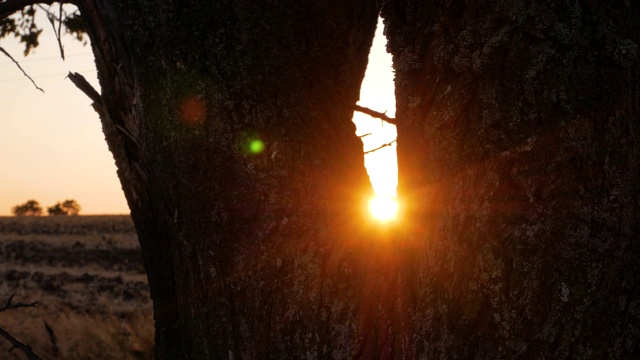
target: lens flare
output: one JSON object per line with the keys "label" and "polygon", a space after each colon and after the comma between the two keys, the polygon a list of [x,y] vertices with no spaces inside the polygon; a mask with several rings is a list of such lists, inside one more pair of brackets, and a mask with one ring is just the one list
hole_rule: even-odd
{"label": "lens flare", "polygon": [[398,210],[398,203],[396,199],[390,196],[382,195],[375,195],[369,202],[369,211],[371,216],[378,221],[383,222],[387,222],[395,220],[397,216]]}
{"label": "lens flare", "polygon": [[265,145],[263,141],[259,139],[253,139],[249,144],[249,148],[250,152],[254,154],[258,154],[262,152],[264,149]]}
{"label": "lens flare", "polygon": [[180,104],[180,118],[183,123],[189,126],[196,126],[204,122],[206,115],[206,107],[204,102],[196,97],[186,97]]}

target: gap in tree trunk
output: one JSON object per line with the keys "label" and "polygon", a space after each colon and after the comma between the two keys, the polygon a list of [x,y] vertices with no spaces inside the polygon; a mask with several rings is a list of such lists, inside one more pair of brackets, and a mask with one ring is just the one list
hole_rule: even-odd
{"label": "gap in tree trunk", "polygon": [[[365,165],[377,198],[371,200],[369,208],[371,216],[382,221],[388,221],[393,219],[397,210],[397,205],[395,201],[398,178],[396,147],[396,126],[362,113],[355,111],[353,120],[357,128],[356,132],[362,139],[364,147]],[[359,105],[383,113],[393,118],[395,113],[394,77],[392,67],[392,59],[390,54],[386,52],[386,38],[383,33],[384,26],[380,17],[370,53],[368,65],[361,88]],[[367,152],[375,149],[379,149],[372,152]]]}

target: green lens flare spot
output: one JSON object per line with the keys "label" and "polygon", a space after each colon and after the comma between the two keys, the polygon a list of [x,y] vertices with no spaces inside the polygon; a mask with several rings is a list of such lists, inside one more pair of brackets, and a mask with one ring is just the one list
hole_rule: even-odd
{"label": "green lens flare spot", "polygon": [[252,154],[257,154],[261,153],[264,149],[265,145],[263,141],[259,139],[253,139],[255,140],[251,140],[249,145],[249,149]]}

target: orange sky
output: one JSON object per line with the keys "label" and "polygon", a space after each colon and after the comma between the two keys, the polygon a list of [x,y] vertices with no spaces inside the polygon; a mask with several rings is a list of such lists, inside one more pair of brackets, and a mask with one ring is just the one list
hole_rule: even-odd
{"label": "orange sky", "polygon": [[[64,78],[69,71],[80,72],[98,89],[90,47],[82,45],[69,37],[63,39],[67,61],[60,60],[56,41],[45,18],[40,18],[43,29],[39,46],[27,59],[22,56],[22,47],[12,38],[2,39],[0,45],[15,57],[46,93],[39,92],[22,74],[9,59],[0,54],[0,166],[0,215],[10,215],[13,206],[31,199],[37,200],[44,208],[66,199],[75,199],[82,207],[81,214],[123,214],[129,211],[118,180],[113,159],[107,148],[97,115],[90,106],[90,100]],[[390,55],[386,54],[381,22],[379,23],[359,104],[394,116],[393,78]],[[394,145],[367,155],[365,160],[376,192],[395,196],[397,170]],[[365,152],[395,139],[395,125],[381,126],[381,121],[356,112],[354,119],[358,128],[357,134],[374,133],[363,139]]]}

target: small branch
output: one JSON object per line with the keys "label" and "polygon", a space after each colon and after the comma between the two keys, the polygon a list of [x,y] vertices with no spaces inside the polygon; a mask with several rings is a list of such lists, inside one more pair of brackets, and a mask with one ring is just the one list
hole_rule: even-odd
{"label": "small branch", "polygon": [[17,348],[18,349],[24,352],[29,360],[44,360],[33,352],[30,346],[22,343],[15,338],[7,332],[2,328],[0,326],[0,335],[7,339],[13,346],[9,349],[9,353],[10,352]]}
{"label": "small branch", "polygon": [[379,150],[385,147],[391,146],[391,145],[397,141],[397,139],[382,145],[374,149],[364,152],[365,155]]}
{"label": "small branch", "polygon": [[[25,71],[20,65],[5,49],[0,46],[0,52],[4,53],[5,55],[11,59],[22,72],[32,83],[36,88],[37,89],[44,93],[44,90],[38,86],[35,82]],[[0,3],[0,4],[4,4],[2,3]]]}
{"label": "small branch", "polygon": [[102,104],[102,100],[101,96],[95,88],[80,74],[76,72],[76,73],[69,72],[67,76],[73,83],[73,84],[90,98],[93,102],[95,104],[99,106]]}
{"label": "small branch", "polygon": [[374,110],[355,104],[354,106],[354,110],[368,115],[372,117],[378,118],[390,124],[396,125],[396,120],[395,118],[391,118],[384,113],[378,112]]}
{"label": "small branch", "polygon": [[367,136],[372,135],[372,133],[365,133],[367,134],[359,135],[358,136],[359,138],[363,138]]}
{"label": "small branch", "polygon": [[[61,29],[63,9],[62,8],[63,3],[60,3],[60,12],[59,17],[60,18],[56,19],[54,13],[53,13],[48,9],[43,6],[39,4],[37,6],[41,9],[47,13],[47,17],[51,25],[58,44],[62,60],[65,60],[64,49],[61,40]],[[59,22],[58,28],[57,29],[55,24],[56,20]]]}
{"label": "small branch", "polygon": [[57,342],[57,337],[52,327],[45,321],[44,322],[43,320],[45,329],[49,337],[50,343],[51,341],[53,355],[57,357],[60,355],[60,351]]}
{"label": "small branch", "polygon": [[59,10],[58,29],[57,34],[58,42],[61,54],[62,60],[65,60],[64,51],[63,46],[61,42],[61,28],[62,24],[63,8],[63,4],[61,1],[59,4]]}
{"label": "small branch", "polygon": [[13,303],[12,301],[15,295],[15,294],[9,297],[4,306],[0,307],[0,312],[3,312],[7,310],[18,308],[30,307],[34,307],[37,306],[38,302],[26,303]]}
{"label": "small branch", "polygon": [[[10,352],[17,348],[17,349],[22,350],[29,360],[44,360],[33,352],[29,346],[20,342],[10,334],[1,327],[0,328],[0,335],[9,341],[13,346],[9,349],[9,353]],[[11,295],[6,302],[4,306],[0,307],[0,312],[3,312],[7,310],[12,309],[28,307],[35,307],[37,304],[37,302],[29,303],[13,303],[12,301],[15,295]]]}

